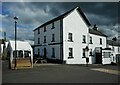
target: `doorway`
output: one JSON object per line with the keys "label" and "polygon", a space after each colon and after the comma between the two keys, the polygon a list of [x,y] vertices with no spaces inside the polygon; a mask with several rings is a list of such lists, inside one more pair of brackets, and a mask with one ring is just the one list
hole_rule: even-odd
{"label": "doorway", "polygon": [[96,64],[102,64],[102,53],[95,53],[96,59]]}
{"label": "doorway", "polygon": [[46,59],[46,48],[44,48],[44,59]]}

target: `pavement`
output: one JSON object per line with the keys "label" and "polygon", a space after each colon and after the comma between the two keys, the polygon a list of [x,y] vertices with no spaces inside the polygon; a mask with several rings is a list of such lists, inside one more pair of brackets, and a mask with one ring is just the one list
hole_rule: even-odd
{"label": "pavement", "polygon": [[13,70],[9,70],[8,67],[7,62],[3,62],[3,66],[2,70],[3,72],[2,81],[3,85],[5,83],[119,83],[119,74],[116,73],[119,72],[118,67],[119,66],[107,65],[88,65],[88,67],[85,66],[87,65],[69,65],[46,63],[48,64],[34,64],[34,67],[32,68]]}

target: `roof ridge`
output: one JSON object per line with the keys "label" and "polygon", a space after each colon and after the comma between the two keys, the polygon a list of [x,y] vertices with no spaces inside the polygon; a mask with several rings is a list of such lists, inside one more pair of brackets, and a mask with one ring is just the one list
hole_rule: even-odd
{"label": "roof ridge", "polygon": [[35,29],[33,31],[37,30],[39,28],[44,27],[42,26],[47,25],[54,21],[56,21],[65,17],[74,10],[75,10],[75,9],[79,11],[82,16],[85,20],[88,25],[91,25],[84,14],[80,8],[81,7],[76,6],[78,7],[71,8],[73,9],[66,11],[68,12],[65,12],[57,17],[54,18],[50,20],[39,26]]}

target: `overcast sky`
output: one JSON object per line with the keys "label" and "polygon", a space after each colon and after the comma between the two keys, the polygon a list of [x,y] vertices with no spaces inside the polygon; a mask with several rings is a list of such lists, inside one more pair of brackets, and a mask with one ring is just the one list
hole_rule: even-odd
{"label": "overcast sky", "polygon": [[61,3],[63,2],[44,2],[46,3],[42,2],[3,2],[2,5],[2,12],[0,12],[0,19],[2,19],[2,23],[2,29],[0,29],[1,34],[4,30],[7,34],[7,39],[14,39],[14,22],[13,17],[16,16],[20,19],[18,19],[18,24],[17,28],[18,32],[17,38],[20,40],[28,40],[33,41],[34,39],[34,35],[33,30],[37,27],[51,19],[52,19],[60,15],[73,8],[77,6],[81,7],[82,10],[88,19],[92,26],[96,23],[99,28],[98,29],[108,36],[110,38],[117,36],[118,32],[118,3],[116,2],[106,2],[108,3],[102,2],[104,3],[98,2],[84,2],[86,3],[78,2],[70,2],[72,3],[65,2]]}

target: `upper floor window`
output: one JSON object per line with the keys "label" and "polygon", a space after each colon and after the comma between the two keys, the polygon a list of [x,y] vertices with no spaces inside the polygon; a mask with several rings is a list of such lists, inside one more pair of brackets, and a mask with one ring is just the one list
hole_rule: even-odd
{"label": "upper floor window", "polygon": [[52,29],[54,29],[55,28],[54,23],[53,21],[52,25]]}
{"label": "upper floor window", "polygon": [[67,58],[73,58],[73,48],[69,48],[69,57]]}
{"label": "upper floor window", "polygon": [[55,58],[55,48],[52,48],[52,58]]}
{"label": "upper floor window", "polygon": [[38,34],[40,34],[40,28],[38,28]]}
{"label": "upper floor window", "polygon": [[102,38],[100,38],[100,43],[102,46]]}
{"label": "upper floor window", "polygon": [[92,42],[92,37],[90,35],[90,44],[94,44]]}
{"label": "upper floor window", "polygon": [[68,33],[68,41],[72,41],[71,42],[73,41],[72,37],[72,33]]}
{"label": "upper floor window", "polygon": [[118,47],[118,52],[120,52],[120,47]]}
{"label": "upper floor window", "polygon": [[87,36],[83,35],[83,43],[86,43],[86,37]]}
{"label": "upper floor window", "polygon": [[44,36],[44,43],[46,43],[46,36]]}
{"label": "upper floor window", "polygon": [[38,38],[38,44],[40,44],[40,38]]}
{"label": "upper floor window", "polygon": [[55,36],[56,35],[52,34],[52,41],[50,42],[54,42],[55,40]]}
{"label": "upper floor window", "polygon": [[46,26],[44,26],[44,32],[46,32]]}

